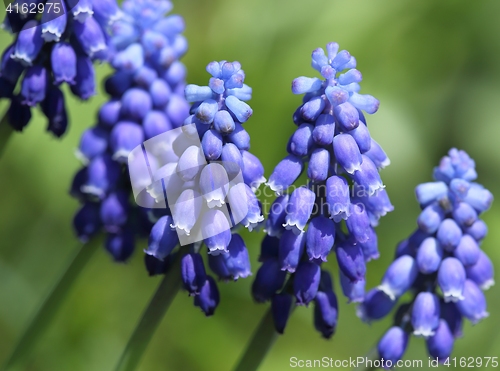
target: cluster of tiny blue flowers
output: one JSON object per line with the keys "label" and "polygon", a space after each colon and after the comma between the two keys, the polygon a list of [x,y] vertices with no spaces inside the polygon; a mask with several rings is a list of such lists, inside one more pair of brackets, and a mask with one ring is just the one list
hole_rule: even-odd
{"label": "cluster of tiny blue flowers", "polygon": [[[190,116],[185,120],[182,129],[187,138],[194,137],[202,146],[193,145],[189,141],[169,163],[158,170],[154,178],[163,180],[159,188],[151,187],[150,193],[162,199],[164,193],[171,197],[176,190],[178,195],[167,213],[158,220],[152,229],[146,253],[159,261],[168,260],[179,241],[179,236],[191,236],[199,220],[204,233],[202,238],[208,252],[208,264],[212,272],[224,281],[251,276],[249,255],[243,239],[239,234],[234,232],[236,226],[243,226],[251,231],[263,221],[261,206],[254,192],[264,180],[264,169],[259,159],[249,152],[250,138],[243,125],[253,113],[246,101],[250,99],[252,91],[244,82],[245,75],[239,62],[220,61],[207,64],[207,71],[212,75],[208,86],[187,85],[185,91],[186,99],[193,103]],[[194,303],[208,316],[213,314],[219,302],[219,294],[216,282],[206,271],[200,251],[202,241],[188,245],[189,252],[181,257],[182,279],[184,287],[194,299]],[[227,206],[229,210],[227,216],[222,209]]]}
{"label": "cluster of tiny blue flowers", "polygon": [[[338,314],[337,300],[329,273],[321,268],[331,251],[335,251],[340,270],[340,280],[343,292],[350,302],[358,302],[364,300],[366,262],[379,257],[375,228],[380,218],[393,209],[379,175],[379,170],[389,164],[389,160],[383,150],[371,137],[362,111],[372,114],[378,110],[379,102],[372,96],[358,94],[362,77],[356,66],[356,59],[345,50],[338,52],[338,43],[328,43],[326,53],[321,47],[312,52],[312,65],[324,78],[299,77],[292,82],[293,94],[304,94],[303,103],[294,114],[294,121],[298,127],[289,140],[287,150],[289,155],[278,164],[266,184],[279,195],[271,206],[266,224],[267,235],[262,242],[260,259],[262,263],[252,287],[254,299],[259,302],[270,300],[277,332],[283,333],[294,299],[297,305],[308,305],[312,300],[315,304],[314,326],[326,338],[331,337],[335,330]],[[305,169],[307,163],[308,184],[286,193]],[[287,272],[291,277],[285,286]],[[346,226],[347,233],[343,232],[342,223]]]}
{"label": "cluster of tiny blue flowers", "polygon": [[[189,105],[184,97],[186,71],[184,66],[178,59],[187,51],[187,42],[181,34],[184,28],[183,19],[177,15],[164,16],[171,8],[170,1],[144,0],[124,1],[122,18],[113,23],[110,42],[116,51],[110,60],[116,71],[105,81],[105,90],[112,98],[99,109],[97,124],[82,134],[77,154],[85,165],[75,176],[70,193],[84,204],[74,217],[74,227],[80,239],[86,241],[103,229],[107,232],[105,246],[116,261],[125,261],[133,254],[136,236],[148,236],[151,231],[153,212],[148,208],[141,208],[131,201],[131,186],[127,161],[129,153],[135,148],[142,145],[143,141],[180,126],[189,114]],[[141,196],[141,205],[154,206],[155,200],[145,191]],[[146,263],[151,273],[160,273],[164,267],[158,267],[147,258]]]}
{"label": "cluster of tiny blue flowers", "polygon": [[368,292],[364,302],[359,308],[359,316],[366,321],[377,320],[386,316],[396,304],[399,298],[409,290],[412,294],[412,300],[399,306],[394,324],[381,339],[378,346],[380,357],[395,362],[403,356],[411,333],[416,336],[425,338],[429,355],[443,362],[450,356],[456,338],[461,336],[463,317],[475,324],[487,316],[485,295],[481,292],[494,284],[492,262],[480,248],[480,244],[488,232],[486,225],[478,216],[489,208],[493,200],[492,194],[480,184],[473,182],[477,177],[474,161],[463,151],[451,149],[434,170],[434,182],[420,184],[416,188],[416,196],[422,210],[418,218],[418,229],[408,238],[398,245],[395,258],[383,278],[380,286]]}
{"label": "cluster of tiny blue flowers", "polygon": [[[115,0],[53,0],[49,1],[29,0],[15,0],[8,8],[3,28],[13,33],[18,33],[15,41],[2,54],[0,73],[0,98],[9,98],[11,102],[8,112],[8,121],[15,130],[22,131],[31,119],[31,108],[38,104],[49,121],[47,130],[57,137],[61,137],[67,129],[68,121],[64,97],[59,85],[66,82],[75,96],[85,100],[95,94],[95,77],[92,61],[97,60],[103,61],[108,59],[110,52],[108,29],[122,16]],[[19,80],[20,89],[16,89]]]}

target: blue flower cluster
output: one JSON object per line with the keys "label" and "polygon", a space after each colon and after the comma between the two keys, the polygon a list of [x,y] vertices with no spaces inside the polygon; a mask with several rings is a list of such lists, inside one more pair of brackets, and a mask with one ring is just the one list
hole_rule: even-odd
{"label": "blue flower cluster", "polygon": [[[164,192],[169,198],[177,189],[179,194],[170,206],[170,212],[160,218],[153,227],[146,253],[160,261],[168,259],[179,241],[178,236],[192,236],[199,220],[203,231],[200,238],[207,247],[209,268],[222,280],[244,278],[252,274],[248,252],[242,237],[231,230],[238,225],[244,226],[251,231],[263,221],[261,206],[254,192],[259,185],[264,182],[264,169],[259,159],[249,152],[250,138],[243,125],[253,113],[246,101],[250,99],[252,91],[244,82],[245,74],[238,62],[221,61],[208,63],[207,70],[212,76],[208,86],[187,85],[185,91],[187,100],[193,103],[190,116],[185,120],[182,128],[187,137],[195,137],[200,146],[186,144],[174,159],[156,172],[162,175],[168,174],[157,191],[152,187],[151,194],[158,195],[162,200]],[[213,314],[219,301],[219,294],[216,282],[206,271],[200,252],[202,241],[191,244],[188,254],[181,257],[182,281],[185,288],[194,299],[194,303],[208,316]],[[224,207],[228,208],[226,215]]]}
{"label": "blue flower cluster", "polygon": [[[70,193],[84,204],[74,217],[74,226],[80,239],[84,242],[103,229],[107,232],[106,247],[116,261],[126,261],[134,251],[136,236],[148,236],[153,225],[150,219],[152,212],[147,208],[141,208],[131,202],[131,185],[126,164],[128,155],[135,147],[142,145],[143,141],[159,134],[180,126],[189,114],[189,105],[184,97],[186,71],[184,66],[178,59],[187,51],[187,41],[181,34],[184,28],[183,18],[176,15],[163,16],[171,9],[170,1],[142,0],[128,0],[123,3],[123,13],[121,18],[113,23],[110,42],[115,49],[111,62],[116,71],[105,81],[105,89],[112,98],[99,109],[97,124],[82,134],[77,154],[85,165],[74,177]],[[145,191],[141,202],[154,206],[155,200]],[[147,264],[152,273],[159,273],[164,267],[158,267],[147,258]]]}
{"label": "blue flower cluster", "polygon": [[434,170],[434,182],[420,184],[416,188],[416,196],[422,210],[418,218],[418,228],[410,237],[398,244],[395,259],[386,272],[379,287],[368,292],[364,302],[359,308],[359,316],[366,321],[377,320],[387,315],[396,304],[399,298],[409,290],[414,298],[408,303],[400,305],[395,317],[395,324],[382,338],[378,347],[380,356],[395,363],[403,356],[411,333],[425,338],[429,355],[444,362],[451,354],[455,338],[462,335],[462,319],[466,318],[474,324],[488,316],[485,297],[482,291],[494,284],[492,262],[480,248],[480,244],[487,233],[486,224],[478,217],[489,208],[493,200],[492,194],[480,184],[473,182],[477,177],[474,161],[463,151],[451,149]]}
{"label": "blue flower cluster", "polygon": [[[14,43],[7,47],[2,56],[0,72],[0,98],[9,98],[11,102],[8,114],[10,126],[21,132],[31,119],[31,108],[39,104],[48,121],[47,131],[60,138],[67,129],[68,121],[64,97],[59,85],[66,82],[75,96],[85,100],[95,94],[95,78],[92,60],[107,60],[110,53],[108,30],[122,16],[115,0],[54,0],[49,2],[36,0],[15,0],[4,21],[3,27],[13,33],[19,32]],[[16,89],[19,81],[20,88]]]}
{"label": "blue flower cluster", "polygon": [[[262,263],[252,287],[254,299],[259,302],[270,300],[277,331],[283,333],[294,298],[298,305],[307,305],[313,300],[315,304],[314,319],[315,328],[326,338],[331,337],[335,330],[338,313],[337,301],[329,273],[321,269],[321,265],[333,250],[336,254],[340,270],[340,280],[344,295],[352,302],[362,301],[364,297],[366,262],[378,258],[377,237],[374,229],[380,218],[393,209],[379,175],[379,170],[389,164],[389,160],[383,150],[371,137],[362,111],[372,114],[378,110],[379,102],[372,96],[359,94],[361,74],[356,68],[356,59],[345,50],[339,51],[338,43],[328,43],[326,53],[321,47],[312,52],[312,67],[318,71],[323,78],[299,77],[292,82],[293,94],[304,94],[303,103],[292,117],[298,127],[289,140],[287,150],[289,155],[278,164],[266,184],[279,195],[271,206],[266,224],[267,235],[262,242],[260,259]],[[307,163],[308,185],[287,192],[305,169]],[[291,277],[285,286],[287,273]]]}

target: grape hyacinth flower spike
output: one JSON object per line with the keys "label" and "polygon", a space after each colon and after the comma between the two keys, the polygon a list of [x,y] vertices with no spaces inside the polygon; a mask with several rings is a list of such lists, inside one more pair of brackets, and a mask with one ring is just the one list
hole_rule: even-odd
{"label": "grape hyacinth flower spike", "polygon": [[[202,243],[208,248],[208,268],[221,280],[244,278],[251,275],[249,256],[244,240],[234,229],[239,225],[251,230],[259,226],[263,220],[260,204],[254,192],[263,181],[264,170],[258,158],[249,152],[250,138],[243,125],[251,116],[252,110],[246,102],[251,98],[251,88],[244,83],[245,74],[238,62],[221,61],[208,63],[207,70],[212,76],[208,86],[187,85],[185,89],[186,100],[193,102],[189,115],[180,129],[187,141],[181,145],[178,137],[175,142],[180,151],[162,167],[157,170],[158,178],[163,175],[163,168],[171,169],[170,176],[165,179],[160,192],[152,190],[151,194],[163,200],[166,193],[172,217],[164,215],[153,227],[146,253],[161,261],[170,255],[174,247],[172,234],[177,234],[181,245],[192,242],[189,253],[181,258],[183,286],[194,299],[194,303],[208,316],[213,314],[219,302],[219,294],[216,281],[207,273],[201,255]],[[170,223],[163,223],[164,218],[172,219]]]}
{"label": "grape hyacinth flower spike", "polygon": [[[267,235],[262,242],[260,260],[262,264],[257,273],[252,288],[253,297],[259,302],[271,301],[272,311],[277,332],[283,333],[293,299],[298,306],[314,303],[314,326],[327,339],[335,332],[338,314],[337,300],[329,272],[321,267],[331,253],[335,254],[339,265],[342,290],[349,302],[360,302],[364,297],[366,262],[379,256],[375,230],[380,218],[393,210],[378,171],[389,164],[389,160],[379,145],[371,138],[363,112],[374,114],[380,103],[372,96],[359,94],[361,74],[356,68],[356,59],[346,51],[338,51],[338,43],[329,43],[326,52],[320,48],[312,52],[312,65],[323,77],[299,77],[292,81],[293,94],[304,94],[302,103],[293,116],[297,128],[290,138],[287,149],[288,155],[275,167],[266,184],[279,195],[271,206],[265,228]],[[292,187],[304,169],[307,173],[308,183],[297,188]]]}
{"label": "grape hyacinth flower spike", "polygon": [[[79,1],[67,0],[43,1],[27,0],[29,1],[15,1],[7,6],[7,15],[3,23],[3,28],[17,35],[14,42],[3,52],[0,70],[0,98],[8,98],[11,102],[8,112],[8,121],[14,130],[22,131],[30,121],[32,108],[38,104],[48,121],[47,130],[57,137],[61,137],[66,132],[68,124],[68,116],[66,111],[64,95],[60,87],[64,83],[69,85],[73,94],[84,101],[95,94],[96,81],[92,61],[107,61],[112,53],[112,47],[109,42],[108,30],[122,15],[115,0],[104,0]],[[16,85],[20,86],[19,92],[15,89]]]}
{"label": "grape hyacinth flower spike", "polygon": [[[422,210],[417,220],[418,228],[413,234],[399,244],[395,259],[386,271],[380,286],[369,291],[359,309],[359,316],[367,322],[385,317],[397,303],[398,299],[407,292],[411,292],[413,298],[410,302],[399,305],[393,326],[380,341],[378,348],[380,357],[391,359],[394,363],[402,357],[410,334],[425,338],[429,355],[441,362],[448,362],[456,338],[462,336],[462,323],[464,318],[475,324],[487,316],[485,295],[482,293],[494,284],[492,261],[479,247],[487,232],[486,224],[480,219],[480,214],[489,209],[493,200],[492,194],[475,180],[477,176],[474,162],[466,152],[452,148],[434,170],[434,182],[422,183],[416,187],[416,197]],[[395,352],[392,344],[385,339],[396,335],[405,339],[404,346]]]}
{"label": "grape hyacinth flower spike", "polygon": [[[163,209],[152,209],[138,206],[131,201],[132,191],[129,174],[133,169],[128,168],[127,159],[131,151],[145,140],[180,126],[189,113],[189,106],[184,97],[186,70],[180,59],[187,50],[187,44],[182,32],[184,28],[183,19],[177,15],[165,15],[171,8],[171,2],[150,0],[136,1],[129,0],[123,3],[123,11],[114,12],[110,1],[102,1],[94,5],[93,12],[98,22],[110,28],[112,34],[109,42],[115,50],[110,62],[116,71],[105,81],[105,89],[111,98],[99,108],[96,124],[83,132],[76,155],[85,165],[75,175],[70,193],[83,204],[72,222],[80,240],[87,241],[102,230],[106,233],[106,248],[115,261],[127,261],[133,253],[136,239],[154,234],[160,236],[158,241],[153,239],[152,246],[157,248],[159,256],[163,259],[176,244],[177,237],[175,233],[168,233],[172,219],[163,202]],[[146,264],[152,275],[162,273],[165,267],[163,262],[147,257]],[[141,206],[156,206],[154,198],[144,191],[140,196]],[[149,183],[150,179],[147,170],[143,177],[134,181]],[[84,8],[80,6],[78,15],[83,17]],[[152,219],[162,221],[153,227]]]}

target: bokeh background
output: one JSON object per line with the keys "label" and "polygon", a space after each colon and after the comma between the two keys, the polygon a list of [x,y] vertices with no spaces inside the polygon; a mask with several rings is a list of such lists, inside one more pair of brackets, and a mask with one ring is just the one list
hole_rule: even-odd
{"label": "bokeh background", "polygon": [[[334,40],[357,57],[359,68],[363,74],[362,93],[372,94],[381,101],[380,112],[368,118],[371,135],[382,144],[393,163],[381,172],[396,211],[383,218],[378,230],[382,257],[368,265],[368,287],[376,286],[392,258],[396,243],[413,231],[419,210],[413,191],[418,183],[431,180],[433,167],[452,145],[465,150],[476,160],[479,179],[498,199],[484,217],[491,231],[481,246],[500,267],[500,125],[498,111],[500,104],[500,2],[496,0],[465,1],[461,0],[314,0],[308,1],[270,0],[174,0],[174,11],[185,18],[190,49],[183,61],[188,66],[188,83],[205,84],[209,77],[203,67],[212,60],[239,60],[255,93],[251,102],[255,114],[245,126],[252,136],[252,150],[264,162],[267,177],[284,154],[288,137],[296,127],[290,118],[301,100],[290,92],[291,79],[301,75],[316,76],[310,65],[310,51]],[[72,217],[78,205],[68,194],[70,180],[80,164],[73,155],[82,131],[94,123],[96,110],[107,99],[101,90],[89,103],[69,99],[71,130],[61,141],[45,133],[45,120],[39,112],[24,133],[13,135],[0,162],[0,362],[7,357],[26,323],[78,245],[71,228]],[[123,265],[114,264],[103,248],[93,256],[52,325],[36,348],[26,370],[49,370],[96,371],[111,370],[160,279],[148,277],[143,266],[142,241],[130,262]],[[139,368],[143,371],[170,370],[204,371],[231,370],[267,307],[253,302],[249,294],[252,278],[220,285],[222,300],[214,317],[206,319],[184,292],[179,293],[157,332]],[[312,359],[327,356],[338,360],[365,355],[389,324],[389,319],[367,326],[356,318],[354,305],[348,305],[339,290],[340,317],[336,335],[329,342],[322,339],[312,326],[312,308],[299,308],[293,314],[284,336],[280,337],[259,370],[265,371],[288,370],[290,357]],[[495,286],[486,293],[491,317],[476,326],[465,325],[465,337],[456,342],[454,356],[500,356],[500,287]],[[424,340],[412,338],[405,359],[427,359]],[[262,232],[246,235],[255,273],[260,240],[263,236]],[[1,32],[0,40],[2,50],[12,40],[9,34]],[[100,81],[111,71],[103,65],[97,68]],[[333,256],[327,264],[336,277],[336,262]],[[2,113],[6,102],[0,102]]]}

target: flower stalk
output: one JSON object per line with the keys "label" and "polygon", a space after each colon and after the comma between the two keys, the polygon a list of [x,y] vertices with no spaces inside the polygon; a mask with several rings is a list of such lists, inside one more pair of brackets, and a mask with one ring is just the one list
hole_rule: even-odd
{"label": "flower stalk", "polygon": [[10,138],[13,131],[13,130],[10,124],[9,126],[8,117],[8,112],[6,111],[0,121],[0,158],[1,158]]}
{"label": "flower stalk", "polygon": [[272,347],[278,336],[278,333],[275,329],[271,308],[268,308],[260,323],[258,328],[255,331],[244,353],[236,367],[235,366],[234,371],[253,371],[257,370],[265,358],[267,354]]}
{"label": "flower stalk", "polygon": [[76,252],[71,258],[66,268],[48,294],[33,317],[7,360],[1,369],[4,371],[9,370],[25,361],[33,348],[46,329],[50,325],[58,310],[62,305],[68,294],[82,271],[96,250],[100,243],[100,239],[92,239],[91,241],[78,247]]}
{"label": "flower stalk", "polygon": [[114,371],[132,371],[136,369],[146,349],[165,314],[180,288],[182,283],[180,262],[183,255],[190,249],[191,245],[186,245],[180,249],[172,263],[167,270],[155,293],[150,301],[126,346]]}

